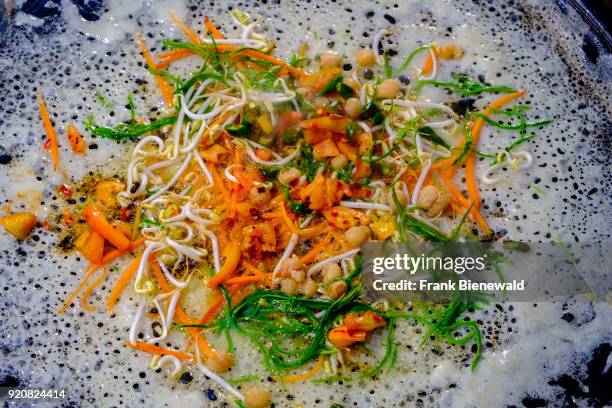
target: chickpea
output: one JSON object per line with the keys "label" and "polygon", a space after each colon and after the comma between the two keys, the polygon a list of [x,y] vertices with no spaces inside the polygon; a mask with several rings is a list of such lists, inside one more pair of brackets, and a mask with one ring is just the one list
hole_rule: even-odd
{"label": "chickpea", "polygon": [[[406,197],[402,189],[400,188],[395,188],[395,190],[396,196],[401,206],[405,207],[407,205],[408,201],[408,197]],[[388,194],[387,195],[387,202],[390,207],[395,211],[396,209],[395,201],[393,197],[393,190],[389,190]]]}
{"label": "chickpea", "polygon": [[374,52],[370,49],[361,49],[356,55],[356,62],[359,66],[368,68],[371,67],[376,64],[376,57]]}
{"label": "chickpea", "polygon": [[297,282],[300,283],[304,282],[306,279],[306,273],[303,269],[299,269],[297,270],[291,270],[291,278]]}
{"label": "chickpea", "polygon": [[300,259],[297,255],[294,254],[289,258],[283,261],[282,268],[280,269],[291,270],[295,270],[302,269],[304,266]]}
{"label": "chickpea", "polygon": [[396,97],[400,91],[400,84],[397,80],[393,79],[386,79],[378,86],[377,96],[384,99],[391,99]]}
{"label": "chickpea", "polygon": [[368,240],[371,236],[371,231],[369,227],[365,226],[356,226],[350,228],[344,233],[344,237],[350,247],[354,248],[358,247]]}
{"label": "chickpea", "polygon": [[320,67],[323,68],[331,68],[340,66],[341,62],[341,60],[340,56],[334,53],[330,52],[324,52],[320,54]]}
{"label": "chickpea", "polygon": [[316,108],[324,108],[329,104],[329,100],[327,97],[323,96],[318,96],[314,98],[313,103]]}
{"label": "chickpea", "polygon": [[309,297],[314,297],[316,294],[318,290],[318,285],[314,280],[308,279],[302,284],[301,289],[301,291],[304,296]]}
{"label": "chickpea", "polygon": [[253,204],[257,206],[262,206],[268,203],[271,199],[271,193],[269,189],[262,185],[256,185],[250,188],[249,195],[249,201]]}
{"label": "chickpea", "polygon": [[281,281],[281,291],[286,294],[290,295],[294,295],[297,291],[298,287],[298,283],[292,278],[286,278]]}
{"label": "chickpea", "polygon": [[427,210],[429,216],[433,217],[438,215],[447,207],[450,202],[450,197],[444,192],[443,192],[436,187],[432,185],[427,185],[420,190],[417,200],[417,205],[422,208]]}
{"label": "chickpea", "polygon": [[454,59],[459,59],[463,57],[464,53],[464,49],[460,46],[456,44],[450,44],[451,52],[451,58]]}
{"label": "chickpea", "polygon": [[323,268],[323,281],[327,283],[331,282],[336,279],[342,277],[342,271],[338,263],[334,262],[326,265]]}
{"label": "chickpea", "polygon": [[331,299],[335,300],[339,298],[345,294],[348,288],[347,284],[344,280],[340,280],[333,283],[327,288],[327,294]]}
{"label": "chickpea", "polygon": [[224,351],[220,350],[215,350],[213,356],[209,357],[206,361],[207,365],[212,371],[220,373],[225,372],[234,364],[234,357],[230,354]]}
{"label": "chickpea", "polygon": [[284,170],[280,172],[278,178],[279,182],[288,186],[292,186],[298,182],[301,176],[300,170],[296,168],[290,168]]}
{"label": "chickpea", "polygon": [[346,115],[354,119],[358,117],[361,112],[362,108],[362,105],[360,101],[356,98],[349,98],[345,103],[344,108]]}
{"label": "chickpea", "polygon": [[344,169],[348,164],[348,159],[345,155],[341,154],[332,159],[331,161],[331,165],[333,169],[338,170]]}
{"label": "chickpea", "polygon": [[248,389],[245,393],[245,403],[248,408],[266,408],[270,407],[271,403],[269,392],[267,390],[255,387]]}
{"label": "chickpea", "polygon": [[438,52],[441,58],[448,59],[454,59],[454,60],[462,58],[464,54],[464,50],[461,46],[457,44],[451,43],[452,44],[447,44],[439,48]]}

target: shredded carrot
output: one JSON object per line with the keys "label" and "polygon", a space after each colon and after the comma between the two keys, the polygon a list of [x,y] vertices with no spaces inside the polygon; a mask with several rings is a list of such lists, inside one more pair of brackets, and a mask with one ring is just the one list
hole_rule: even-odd
{"label": "shredded carrot", "polygon": [[76,128],[73,124],[69,124],[66,129],[67,133],[67,137],[71,146],[72,151],[78,154],[83,153],[86,147],[83,138]]}
{"label": "shredded carrot", "polygon": [[83,292],[81,299],[81,305],[86,312],[92,313],[96,311],[96,308],[89,305],[88,303],[88,299],[91,294],[105,279],[109,272],[109,268],[104,268],[103,273],[101,273],[99,277]]}
{"label": "shredded carrot", "polygon": [[316,364],[312,369],[302,374],[288,375],[282,377],[282,380],[286,383],[292,384],[304,381],[312,377],[319,371],[320,371],[323,366],[324,360],[324,356],[320,355]]}
{"label": "shredded carrot", "polygon": [[247,261],[246,260],[242,260],[242,263],[247,270],[255,275],[255,276],[259,276],[263,278],[265,274],[262,270],[253,265]]}
{"label": "shredded carrot", "polygon": [[[471,152],[466,159],[465,166],[466,185],[471,198],[474,202],[474,205],[477,210],[480,206],[480,197],[476,183],[475,172],[475,156],[473,152]],[[523,90],[504,95],[495,100],[487,107],[483,111],[483,115],[488,117],[494,109],[498,109],[509,102],[524,95],[526,91]],[[480,135],[481,130],[485,124],[484,118],[479,117],[474,123],[471,129],[473,142],[473,146],[476,146]]]}
{"label": "shredded carrot", "polygon": [[[460,153],[458,151],[448,158],[433,164],[430,169],[435,169],[448,168],[442,176],[442,180],[448,190],[456,201],[463,207],[467,209],[472,205],[471,215],[481,228],[485,235],[490,235],[491,231],[486,221],[479,211],[480,203],[481,199],[476,182],[475,169],[475,155],[473,150],[469,152],[465,162],[465,182],[471,201],[465,198],[457,189],[452,182],[451,178],[457,168],[453,164]],[[482,111],[483,115],[489,116],[493,110],[501,107],[511,101],[524,95],[525,91],[521,90],[513,93],[503,95],[495,100]],[[472,140],[473,146],[476,146],[480,136],[480,132],[485,124],[484,118],[479,117],[471,127]],[[465,135],[459,147],[463,147],[466,142]]]}
{"label": "shredded carrot", "polygon": [[226,280],[225,283],[230,284],[245,284],[263,282],[265,276],[249,275],[247,276],[242,276],[231,278]]}
{"label": "shredded carrot", "polygon": [[266,61],[279,66],[281,66],[284,68],[278,73],[283,73],[286,69],[289,73],[294,76],[299,76],[303,75],[303,72],[296,68],[283,61],[263,52],[251,49],[244,49],[240,51],[235,55],[245,55],[252,58],[259,59]]}
{"label": "shredded carrot", "polygon": [[[483,110],[482,114],[486,116],[491,115],[492,111],[501,107],[509,102],[522,96],[527,92],[525,90],[521,90],[516,92],[507,94],[501,96],[495,100]],[[473,141],[474,147],[479,139],[481,129],[486,124],[483,118],[479,117],[474,123],[472,127],[472,135]]]}
{"label": "shredded carrot", "polygon": [[208,323],[216,314],[219,310],[225,301],[224,296],[218,291],[215,301],[211,304],[202,317],[199,323],[204,324]]}
{"label": "shredded carrot", "polygon": [[95,204],[91,204],[86,207],[84,212],[86,219],[93,229],[98,232],[107,240],[118,249],[125,250],[130,246],[130,241],[120,231],[109,224],[99,208]]}
{"label": "shredded carrot", "polygon": [[231,200],[230,199],[230,195],[224,184],[223,180],[219,174],[216,168],[216,166],[209,166],[210,171],[214,181],[214,188],[219,190],[219,191],[226,200],[227,201]]}
{"label": "shredded carrot", "polygon": [[441,178],[443,183],[452,196],[460,205],[466,209],[472,208],[470,214],[481,228],[485,235],[490,235],[491,231],[485,219],[475,207],[476,206],[472,206],[471,202],[465,198],[451,181],[445,178]]}
{"label": "shredded carrot", "polygon": [[[217,313],[225,302],[225,297],[221,293],[221,292],[217,290],[217,297],[213,303],[209,307],[205,313],[200,320],[199,324],[205,324],[209,322]],[[241,289],[242,285],[233,285],[230,291],[230,296],[234,302],[236,293]]]}
{"label": "shredded carrot", "polygon": [[108,252],[104,256],[100,265],[101,266],[113,261],[114,260],[134,249],[140,246],[144,243],[145,239],[146,238],[142,237],[131,242],[127,250],[122,250],[116,249]]}
{"label": "shredded carrot", "polygon": [[205,27],[210,34],[216,39],[224,39],[224,35],[220,32],[212,21],[208,16],[205,16],[204,23]]}
{"label": "shredded carrot", "polygon": [[312,262],[315,258],[330,242],[334,234],[328,234],[318,243],[306,254],[300,259],[303,264],[308,264]]}
{"label": "shredded carrot", "polygon": [[193,359],[193,355],[174,350],[157,346],[152,344],[140,341],[136,341],[136,345],[132,345],[128,340],[124,343],[128,346],[138,350],[153,354],[171,355],[176,357],[182,360],[188,360]]}
{"label": "shredded carrot", "polygon": [[432,71],[433,67],[433,59],[431,53],[432,51],[436,57],[438,57],[437,48],[434,46],[431,47],[431,52],[429,52],[422,68],[421,73],[422,75],[426,75],[430,73]]}
{"label": "shredded carrot", "polygon": [[296,226],[290,219],[283,202],[280,202],[278,206],[279,206],[280,211],[272,213],[268,213],[267,218],[277,215],[281,218],[290,231],[304,238],[311,238],[319,235],[326,230],[328,226],[327,222],[320,223],[315,226],[309,228],[301,229]]}
{"label": "shredded carrot", "polygon": [[[165,79],[158,75],[153,75],[157,83],[161,93],[168,107],[172,107],[173,103],[173,92],[171,87]],[[134,34],[134,38],[139,47],[147,65],[151,68],[157,70],[159,69],[158,65],[154,61],[153,57],[142,38],[139,34]]]}
{"label": "shredded carrot", "polygon": [[158,54],[158,59],[159,61],[157,65],[158,69],[164,69],[169,66],[173,62],[185,58],[189,56],[194,55],[193,51],[188,49],[177,49]]}
{"label": "shredded carrot", "polygon": [[117,301],[130,280],[137,270],[140,264],[143,255],[139,255],[131,262],[120,277],[108,298],[107,303],[107,311],[112,313],[114,306]]}
{"label": "shredded carrot", "polygon": [[252,49],[239,47],[234,45],[224,44],[216,44],[215,51],[223,53],[234,53],[232,58],[239,58],[240,56],[244,56],[269,62],[275,65],[283,67],[278,74],[282,74],[288,72],[294,76],[301,76],[305,75],[302,71],[277,58],[265,53],[264,52]]}
{"label": "shredded carrot", "polygon": [[181,30],[193,43],[197,44],[201,42],[201,41],[198,35],[179,18],[173,13],[170,13],[170,18]]}
{"label": "shredded carrot", "polygon": [[53,127],[49,114],[48,110],[46,105],[41,91],[37,89],[37,96],[40,113],[41,120],[44,128],[47,135],[50,146],[50,154],[53,162],[54,170],[58,169],[60,157],[59,158],[59,153],[57,135]]}
{"label": "shredded carrot", "polygon": [[89,279],[98,268],[104,265],[113,261],[131,250],[136,248],[143,244],[145,240],[144,238],[139,238],[131,243],[128,249],[124,251],[118,249],[111,251],[104,255],[102,261],[99,265],[95,264],[90,265],[86,270],[86,274],[82,281],[77,288],[69,297],[66,301],[57,311],[58,314],[63,314],[82,289],[85,286]]}
{"label": "shredded carrot", "polygon": [[240,243],[233,241],[229,243],[226,249],[226,259],[220,271],[211,278],[208,284],[208,288],[215,288],[226,279],[228,278],[233,274],[237,267],[241,256]]}
{"label": "shredded carrot", "polygon": [[104,245],[105,241],[103,236],[99,232],[95,231],[91,231],[88,235],[80,250],[83,256],[91,262],[95,264],[100,264],[103,258]]}
{"label": "shredded carrot", "polygon": [[58,314],[63,314],[68,307],[69,307],[72,302],[87,283],[89,279],[97,269],[98,269],[99,265],[92,265],[88,267],[85,276],[77,288],[69,297],[66,301],[57,311]]}

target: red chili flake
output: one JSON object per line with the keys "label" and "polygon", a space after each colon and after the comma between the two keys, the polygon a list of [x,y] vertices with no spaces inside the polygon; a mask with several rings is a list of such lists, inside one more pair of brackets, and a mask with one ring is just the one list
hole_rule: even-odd
{"label": "red chili flake", "polygon": [[61,184],[59,187],[59,190],[60,194],[61,194],[67,198],[70,198],[72,195],[72,189],[69,185],[65,184]]}
{"label": "red chili flake", "polygon": [[44,148],[44,149],[48,150],[50,147],[51,143],[50,139],[46,139],[43,146]]}
{"label": "red chili flake", "polygon": [[132,210],[127,208],[122,208],[120,211],[119,217],[121,221],[125,221],[124,222],[129,220],[132,214]]}

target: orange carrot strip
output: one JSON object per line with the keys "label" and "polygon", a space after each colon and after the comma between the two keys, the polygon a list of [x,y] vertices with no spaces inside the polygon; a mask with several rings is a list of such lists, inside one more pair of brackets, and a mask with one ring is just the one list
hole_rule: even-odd
{"label": "orange carrot strip", "polygon": [[153,354],[171,355],[183,360],[193,359],[193,355],[174,350],[157,346],[152,344],[140,341],[136,341],[136,345],[131,345],[129,341],[124,342],[128,346],[138,350]]}
{"label": "orange carrot strip", "polygon": [[117,301],[130,280],[137,270],[140,264],[143,255],[139,255],[130,263],[121,276],[115,285],[112,291],[107,300],[107,311],[112,313],[114,306]]}
{"label": "orange carrot strip", "polygon": [[282,380],[286,383],[292,384],[304,381],[310,378],[316,374],[323,366],[324,358],[321,354],[318,359],[317,364],[310,370],[302,374],[288,375],[282,377]]}
{"label": "orange carrot strip", "polygon": [[202,317],[199,323],[201,324],[205,324],[209,322],[216,314],[225,301],[225,299],[223,295],[219,292],[218,294],[217,292],[217,297],[213,303],[211,304]]}
{"label": "orange carrot strip", "polygon": [[223,196],[226,198],[226,202],[229,202],[230,197],[229,193],[224,184],[223,180],[219,174],[216,168],[216,166],[212,165],[208,166],[215,182],[214,185],[216,189],[218,187]]}
{"label": "orange carrot strip", "polygon": [[252,272],[255,276],[259,276],[263,278],[265,274],[264,272],[255,266],[245,260],[243,260],[242,263],[246,269],[250,272]]}
{"label": "orange carrot strip", "polygon": [[108,263],[113,261],[123,255],[127,253],[129,250],[134,249],[143,244],[145,240],[144,238],[140,238],[130,243],[128,250],[124,251],[118,250],[118,249],[111,251],[104,255],[101,264],[93,264],[88,267],[86,271],[86,275],[80,284],[77,288],[69,297],[66,301],[57,311],[58,314],[63,314],[82,289],[86,284],[89,279],[98,268]]}
{"label": "orange carrot strip", "polygon": [[300,259],[303,264],[308,264],[312,262],[315,258],[330,242],[333,235],[332,234],[328,234],[316,245],[306,254]]}
{"label": "orange carrot strip", "polygon": [[[153,75],[157,83],[161,93],[168,107],[172,107],[173,103],[173,92],[171,87],[165,79],[158,75]],[[145,60],[145,61],[150,68],[157,70],[159,69],[158,65],[154,61],[153,57],[142,38],[139,34],[134,34],[134,38],[138,45]]]}
{"label": "orange carrot strip", "polygon": [[40,113],[40,117],[43,124],[44,129],[47,135],[50,145],[50,154],[53,162],[54,170],[58,169],[60,157],[59,156],[58,142],[56,133],[54,129],[41,91],[39,89],[37,92],[37,96]]}
{"label": "orange carrot strip", "polygon": [[86,147],[83,138],[76,128],[73,124],[69,124],[66,129],[69,142],[71,146],[72,151],[78,154],[83,153]]}
{"label": "orange carrot strip", "polygon": [[95,264],[100,264],[103,258],[104,246],[105,241],[103,236],[99,232],[95,231],[91,231],[80,250],[83,256],[91,262]]}
{"label": "orange carrot strip", "polygon": [[134,249],[140,246],[144,243],[145,239],[146,238],[142,237],[131,242],[127,250],[122,251],[118,249],[112,250],[105,254],[100,265],[101,266],[114,260]]}
{"label": "orange carrot strip", "polygon": [[[492,111],[501,107],[509,102],[522,96],[527,92],[525,90],[521,90],[516,92],[507,94],[501,96],[495,100],[483,110],[482,114],[486,116],[491,115]],[[473,141],[474,147],[479,139],[481,129],[486,124],[483,118],[479,117],[474,123],[472,127],[472,135]]]}
{"label": "orange carrot strip", "polygon": [[442,181],[447,189],[453,197],[460,205],[466,209],[472,208],[470,214],[481,228],[485,235],[490,235],[491,231],[489,226],[484,218],[476,208],[463,196],[452,182],[448,179],[442,178]]}
{"label": "orange carrot strip", "polygon": [[240,55],[244,55],[252,58],[259,59],[266,61],[279,66],[283,66],[282,72],[286,70],[294,76],[299,76],[303,73],[294,67],[283,61],[263,52],[251,49],[244,49],[237,52],[236,56]]}
{"label": "orange carrot strip", "polygon": [[[209,322],[216,314],[225,301],[225,298],[218,289],[217,291],[217,297],[213,303],[209,307],[205,313],[200,320],[199,324],[205,324]],[[234,300],[234,296],[240,288],[240,285],[234,285],[230,291],[230,295]]]}
{"label": "orange carrot strip", "polygon": [[241,56],[246,56],[252,58],[263,60],[282,67],[282,70],[277,75],[288,72],[294,76],[301,76],[305,75],[304,72],[273,56],[257,50],[251,49],[244,49],[237,46],[225,44],[216,44],[215,51],[224,53],[237,52],[233,56],[235,59]]}
{"label": "orange carrot strip", "polygon": [[428,74],[432,71],[433,67],[433,59],[431,53],[432,52],[437,56],[436,48],[432,47],[430,52],[428,54],[421,71],[421,75],[426,75]]}
{"label": "orange carrot strip", "polygon": [[170,18],[181,30],[193,43],[197,44],[201,42],[201,41],[198,35],[179,18],[173,13],[170,13]]}
{"label": "orange carrot strip", "polygon": [[283,202],[279,203],[280,211],[271,213],[267,213],[263,218],[272,218],[276,215],[280,216],[280,217],[291,232],[295,233],[299,236],[305,238],[311,238],[319,235],[326,230],[328,226],[328,222],[322,222],[312,227],[303,229],[298,228],[291,220],[289,217]]}
{"label": "orange carrot strip", "polygon": [[84,213],[87,220],[93,229],[98,232],[107,240],[118,249],[123,251],[129,248],[130,243],[129,239],[118,230],[112,227],[108,222],[98,207],[94,204],[90,204],[86,208]]}
{"label": "orange carrot strip", "polygon": [[69,307],[72,302],[87,283],[89,279],[98,268],[100,266],[95,264],[89,266],[85,276],[77,288],[69,297],[66,301],[57,311],[58,314],[63,314],[68,307]]}
{"label": "orange carrot strip", "polygon": [[[474,165],[475,165],[474,153],[470,152],[469,156],[466,159],[465,166],[466,185],[471,198],[474,202],[474,206],[477,210],[480,206],[480,196],[476,185]],[[516,92],[504,95],[495,100],[483,110],[483,115],[488,117],[494,109],[498,109],[509,102],[524,95],[526,91],[522,90]],[[485,124],[484,118],[480,117],[474,122],[471,130],[472,136],[473,146],[476,146],[480,135],[481,130]]]}
{"label": "orange carrot strip", "polygon": [[226,280],[225,283],[230,284],[243,284],[254,283],[263,282],[264,278],[263,276],[251,275],[247,275],[249,276],[242,276],[231,278]]}
{"label": "orange carrot strip", "polygon": [[88,299],[91,294],[105,279],[109,272],[109,268],[105,268],[103,272],[84,292],[81,298],[81,305],[87,312],[92,313],[96,311],[96,308],[89,305],[88,303]]}
{"label": "orange carrot strip", "polygon": [[205,16],[204,23],[206,28],[211,35],[216,39],[224,39],[224,35],[220,32],[212,21],[208,16]]}
{"label": "orange carrot strip", "polygon": [[166,52],[158,54],[158,58],[159,62],[157,65],[158,69],[164,69],[170,65],[171,63],[187,57],[195,54],[191,49],[177,49]]}
{"label": "orange carrot strip", "polygon": [[226,259],[220,271],[211,278],[208,284],[208,288],[215,288],[232,274],[236,269],[240,260],[241,255],[240,244],[237,242],[233,241],[229,243],[226,249]]}

